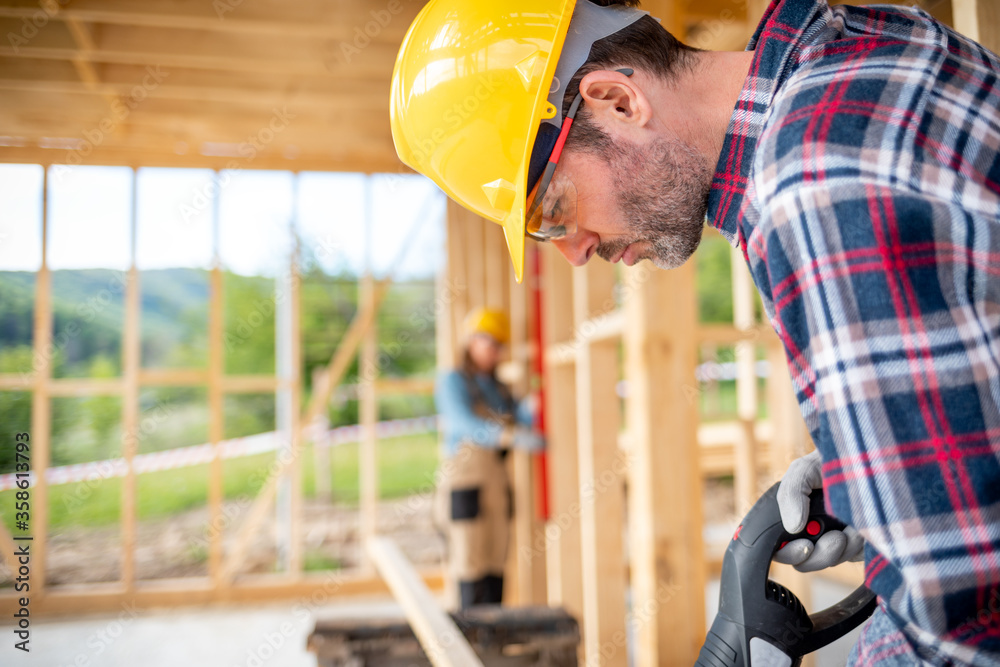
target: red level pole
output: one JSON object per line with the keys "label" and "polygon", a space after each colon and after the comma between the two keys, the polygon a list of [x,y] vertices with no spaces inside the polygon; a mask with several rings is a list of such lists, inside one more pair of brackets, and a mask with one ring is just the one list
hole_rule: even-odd
{"label": "red level pole", "polygon": [[[544,358],[544,348],[541,282],[541,254],[537,247],[531,247],[532,268],[530,286],[533,310],[535,349],[535,374],[539,381],[538,398],[538,411],[536,417],[536,425],[541,433],[546,434],[546,425],[545,421],[546,407],[545,381],[546,373]],[[548,521],[550,512],[547,455],[544,451],[535,456],[535,465],[537,484],[537,494],[536,511],[541,520]]]}

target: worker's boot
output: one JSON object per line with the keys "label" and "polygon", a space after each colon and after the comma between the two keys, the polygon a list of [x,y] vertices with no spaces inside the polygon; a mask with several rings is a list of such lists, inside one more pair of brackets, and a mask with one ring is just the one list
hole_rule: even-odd
{"label": "worker's boot", "polygon": [[498,605],[502,603],[503,585],[503,576],[487,575],[482,579],[484,591],[484,604],[494,604]]}

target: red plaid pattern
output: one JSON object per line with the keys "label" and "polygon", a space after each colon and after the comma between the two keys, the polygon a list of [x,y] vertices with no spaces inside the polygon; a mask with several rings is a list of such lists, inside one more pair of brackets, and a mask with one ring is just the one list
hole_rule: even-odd
{"label": "red plaid pattern", "polygon": [[802,411],[821,456],[828,506],[836,516],[858,528],[868,542],[866,582],[882,598],[881,618],[892,632],[864,632],[857,653],[866,664],[1000,665],[1000,82],[1000,59],[917,9],[890,6],[829,8],[823,1],[787,0],[772,3],[749,47],[756,53],[730,125],[710,196],[709,219],[733,244],[740,243],[772,324],[783,342]]}

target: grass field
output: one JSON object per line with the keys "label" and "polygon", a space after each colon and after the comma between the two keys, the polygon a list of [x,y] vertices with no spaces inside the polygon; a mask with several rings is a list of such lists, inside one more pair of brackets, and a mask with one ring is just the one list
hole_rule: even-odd
{"label": "grass field", "polygon": [[[382,498],[400,497],[431,487],[438,460],[437,434],[427,434],[381,439],[378,448],[380,494]],[[110,525],[120,521],[122,486],[121,477],[52,486],[49,490],[49,526],[52,531],[73,527]],[[206,464],[171,470],[137,475],[137,513],[140,520],[166,517],[207,504],[210,467]],[[223,464],[224,498],[231,499],[254,496],[266,480],[269,468],[275,460],[274,452],[226,460]],[[354,504],[358,503],[358,444],[352,443],[331,448],[331,486],[335,502]],[[315,479],[312,447],[306,447],[303,460],[303,489],[306,497],[315,497]],[[0,514],[9,531],[14,527],[14,490],[0,492]]]}

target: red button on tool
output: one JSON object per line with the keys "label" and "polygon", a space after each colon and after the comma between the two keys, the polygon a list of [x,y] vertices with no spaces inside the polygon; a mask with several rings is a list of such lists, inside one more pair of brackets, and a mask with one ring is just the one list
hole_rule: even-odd
{"label": "red button on tool", "polygon": [[788,543],[788,541],[783,541],[779,547],[779,550],[784,548]]}
{"label": "red button on tool", "polygon": [[736,530],[733,536],[734,541],[738,538],[743,526],[740,524]]}
{"label": "red button on tool", "polygon": [[819,521],[813,520],[808,523],[806,527],[806,531],[809,535],[814,536],[818,535],[821,531],[821,527]]}

